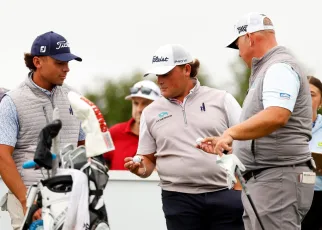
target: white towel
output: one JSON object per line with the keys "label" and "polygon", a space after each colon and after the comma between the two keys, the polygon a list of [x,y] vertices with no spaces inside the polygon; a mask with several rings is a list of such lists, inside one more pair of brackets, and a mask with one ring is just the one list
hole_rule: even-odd
{"label": "white towel", "polygon": [[57,175],[71,175],[73,182],[72,190],[70,196],[69,200],[68,209],[65,222],[62,230],[89,230],[89,205],[88,201],[89,197],[88,180],[87,175],[82,172],[78,170],[74,169],[58,169]]}

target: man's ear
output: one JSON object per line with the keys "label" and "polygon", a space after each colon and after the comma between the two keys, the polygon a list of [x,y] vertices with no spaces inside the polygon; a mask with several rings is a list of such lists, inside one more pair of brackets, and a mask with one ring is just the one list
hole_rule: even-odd
{"label": "man's ear", "polygon": [[248,40],[249,44],[249,47],[252,47],[254,44],[254,40],[253,36],[249,33],[247,33],[246,36]]}
{"label": "man's ear", "polygon": [[33,56],[33,63],[34,65],[37,69],[41,67],[41,65],[42,59],[41,61],[40,57],[35,56],[34,58]]}
{"label": "man's ear", "polygon": [[191,69],[191,65],[190,64],[186,64],[184,68],[185,74],[186,76],[190,77]]}

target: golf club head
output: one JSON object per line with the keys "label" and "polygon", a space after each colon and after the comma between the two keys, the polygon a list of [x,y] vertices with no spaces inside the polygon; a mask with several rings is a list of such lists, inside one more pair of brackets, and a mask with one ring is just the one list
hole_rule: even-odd
{"label": "golf club head", "polygon": [[72,168],[79,169],[85,164],[86,164],[88,159],[86,155],[86,150],[84,146],[80,146],[76,148],[76,149],[68,151],[63,157],[64,159],[64,168]]}
{"label": "golf club head", "polygon": [[60,167],[65,168],[66,168],[67,161],[69,160],[69,156],[68,156],[70,152],[74,150],[75,148],[73,144],[68,144],[62,148],[59,154],[60,156]]}
{"label": "golf club head", "polygon": [[39,135],[39,137],[37,147],[35,153],[34,160],[40,167],[44,167],[46,169],[52,169],[52,155],[50,150],[52,146],[52,139],[56,137],[62,127],[62,121],[58,119],[53,121],[42,129]]}

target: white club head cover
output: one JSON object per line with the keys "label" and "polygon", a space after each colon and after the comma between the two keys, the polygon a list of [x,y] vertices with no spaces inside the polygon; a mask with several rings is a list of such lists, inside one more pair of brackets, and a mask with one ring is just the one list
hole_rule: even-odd
{"label": "white club head cover", "polygon": [[240,170],[241,171],[245,171],[246,168],[238,158],[236,155],[232,154],[224,154],[220,157],[218,154],[216,164],[223,168],[224,168],[227,174],[227,182],[229,189],[233,188],[234,184],[237,183],[237,178],[236,180],[235,173],[236,168],[237,166]]}
{"label": "white club head cover", "polygon": [[92,157],[97,156],[115,149],[114,144],[111,137],[109,132],[105,121],[100,111],[96,105],[92,102],[86,98],[74,92],[68,92],[68,98],[71,104],[71,106],[76,117],[82,121],[81,125],[83,129],[86,134],[85,144],[86,152],[87,157]]}

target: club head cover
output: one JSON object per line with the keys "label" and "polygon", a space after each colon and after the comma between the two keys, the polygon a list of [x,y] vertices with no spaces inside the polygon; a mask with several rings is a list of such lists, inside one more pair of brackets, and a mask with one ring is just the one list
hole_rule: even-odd
{"label": "club head cover", "polygon": [[53,121],[42,129],[39,135],[37,147],[35,153],[34,160],[40,167],[44,167],[46,169],[52,169],[52,154],[50,150],[51,150],[52,144],[52,139],[56,137],[62,127],[62,121],[58,119]]}
{"label": "club head cover", "polygon": [[72,91],[68,93],[68,98],[71,104],[71,106],[76,117],[82,121],[81,125],[86,135],[85,142],[86,153],[87,157],[92,157],[97,156],[115,149],[114,144],[110,135],[107,125],[101,112],[97,106],[92,102],[86,98]]}

